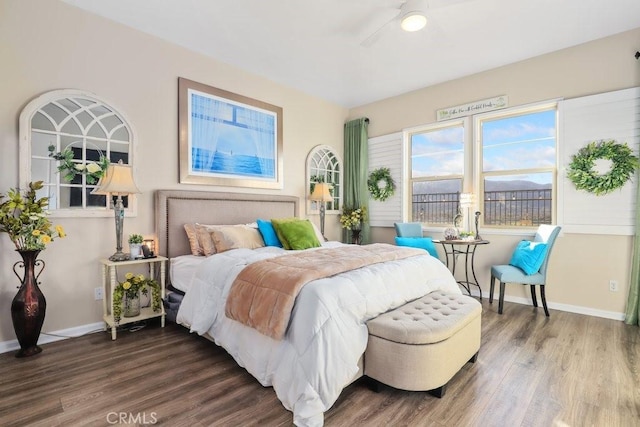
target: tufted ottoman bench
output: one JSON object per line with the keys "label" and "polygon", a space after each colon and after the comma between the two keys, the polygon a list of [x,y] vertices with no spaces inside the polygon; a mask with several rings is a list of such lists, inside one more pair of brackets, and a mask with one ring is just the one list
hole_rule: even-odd
{"label": "tufted ottoman bench", "polygon": [[471,297],[435,291],[368,321],[369,339],[364,358],[365,375],[384,384],[400,389],[414,391],[429,391],[437,397],[443,397],[447,383],[467,361],[475,362],[480,345],[481,333],[481,304]]}

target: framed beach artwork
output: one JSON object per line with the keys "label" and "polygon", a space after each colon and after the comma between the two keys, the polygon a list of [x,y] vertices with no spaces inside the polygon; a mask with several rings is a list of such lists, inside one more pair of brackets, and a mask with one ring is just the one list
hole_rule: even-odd
{"label": "framed beach artwork", "polygon": [[251,187],[255,188],[276,189],[283,189],[282,126],[282,108],[250,98],[179,77],[179,134],[180,156],[180,183]]}

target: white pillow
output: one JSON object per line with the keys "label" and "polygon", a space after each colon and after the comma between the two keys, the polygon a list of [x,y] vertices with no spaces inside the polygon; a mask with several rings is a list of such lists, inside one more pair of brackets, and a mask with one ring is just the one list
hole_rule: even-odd
{"label": "white pillow", "polygon": [[310,221],[312,225],[316,236],[318,240],[321,244],[326,241],[326,240],[322,234],[319,229],[315,224],[314,222],[310,220]]}

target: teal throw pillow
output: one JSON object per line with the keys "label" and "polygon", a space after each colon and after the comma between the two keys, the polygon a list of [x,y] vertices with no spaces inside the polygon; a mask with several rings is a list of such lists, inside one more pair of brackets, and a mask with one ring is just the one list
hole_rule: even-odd
{"label": "teal throw pillow", "polygon": [[273,246],[282,248],[283,246],[278,237],[271,221],[267,220],[258,219],[257,221],[258,229],[261,234],[266,246]]}
{"label": "teal throw pillow", "polygon": [[546,243],[522,240],[515,249],[509,264],[519,268],[525,272],[525,274],[530,275],[537,273],[545,259],[548,247]]}
{"label": "teal throw pillow", "polygon": [[395,241],[397,246],[404,246],[424,249],[429,252],[430,255],[438,259],[439,258],[438,254],[431,237],[395,237]]}
{"label": "teal throw pillow", "polygon": [[321,244],[316,236],[313,226],[309,220],[293,219],[277,220],[272,218],[272,223],[277,234],[285,249],[300,250],[318,247],[322,245]]}

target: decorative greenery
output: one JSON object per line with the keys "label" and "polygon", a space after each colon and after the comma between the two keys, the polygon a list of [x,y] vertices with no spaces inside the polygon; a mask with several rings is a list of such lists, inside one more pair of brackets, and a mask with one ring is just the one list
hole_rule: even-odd
{"label": "decorative greenery", "polygon": [[29,182],[29,189],[22,195],[19,189],[10,189],[6,195],[0,195],[0,202],[4,197],[9,198],[0,205],[0,232],[6,232],[18,250],[43,250],[47,244],[51,242],[57,237],[64,238],[66,234],[62,226],[58,225],[52,228],[52,223],[47,217],[48,213],[45,209],[48,205],[48,197],[36,198],[36,192],[43,188],[43,181]]}
{"label": "decorative greenery", "polygon": [[110,163],[108,159],[101,154],[98,162],[86,162],[86,166],[84,162],[73,162],[74,156],[73,151],[69,148],[67,148],[61,152],[54,153],[55,146],[50,144],[48,148],[49,156],[60,162],[57,168],[60,173],[63,174],[64,179],[70,182],[78,175],[86,175],[86,184],[96,184],[106,171]]}
{"label": "decorative greenery", "polygon": [[[567,175],[577,188],[598,195],[603,195],[621,187],[631,178],[634,172],[640,165],[637,157],[633,155],[629,145],[618,143],[614,140],[592,142],[579,150],[572,158]],[[613,163],[610,171],[601,175],[594,169],[595,161],[599,159],[608,159]]]}
{"label": "decorative greenery", "polygon": [[[318,183],[324,183],[325,181],[325,176],[321,175],[312,175],[310,178],[310,194],[312,194],[315,188],[315,184]],[[334,190],[333,185],[330,185],[329,189],[329,193],[333,196],[333,192]]]}
{"label": "decorative greenery", "polygon": [[125,281],[118,284],[114,290],[113,297],[113,316],[115,322],[119,322],[122,315],[122,305],[124,294],[129,299],[137,298],[140,292],[145,295],[148,295],[148,289],[151,288],[152,292],[151,304],[154,312],[159,312],[161,307],[160,286],[156,280],[145,278],[143,274],[135,275],[129,271],[125,276]]}
{"label": "decorative greenery", "polygon": [[129,234],[128,243],[131,244],[142,244],[143,242],[143,236],[139,234],[131,234],[130,236]]}
{"label": "decorative greenery", "polygon": [[312,194],[315,188],[315,184],[318,183],[324,183],[325,181],[325,177],[321,175],[312,175],[310,178],[311,183],[310,184],[310,194]]}
{"label": "decorative greenery", "polygon": [[475,237],[474,236],[474,232],[468,231],[460,231],[459,234],[459,238],[463,240],[467,239]]}
{"label": "decorative greenery", "polygon": [[346,229],[353,230],[357,230],[361,229],[362,223],[367,217],[366,208],[343,208],[343,212],[340,217],[340,222],[342,227]]}
{"label": "decorative greenery", "polygon": [[[368,189],[374,200],[385,201],[395,193],[396,185],[391,175],[389,168],[383,167],[372,171],[368,178],[367,185],[368,185]],[[380,186],[381,181],[385,185]]]}

